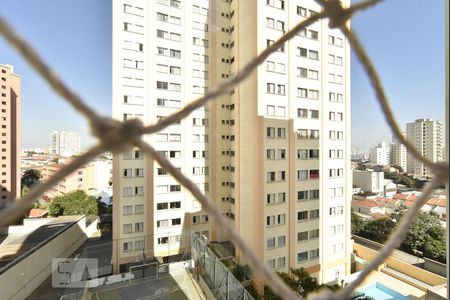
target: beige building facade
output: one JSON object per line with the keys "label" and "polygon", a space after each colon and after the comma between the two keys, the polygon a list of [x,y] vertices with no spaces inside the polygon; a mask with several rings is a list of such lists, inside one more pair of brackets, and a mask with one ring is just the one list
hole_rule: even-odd
{"label": "beige building facade", "polygon": [[[164,154],[212,198],[263,261],[276,271],[287,271],[289,267],[304,267],[322,282],[341,281],[350,271],[350,205],[352,189],[350,160],[350,48],[339,30],[329,30],[327,21],[320,21],[310,26],[272,55],[244,82],[204,108],[197,110],[179,124],[174,124],[163,131],[145,138]],[[117,119],[139,118],[149,125],[177,110],[235,73],[295,24],[320,11],[315,1],[217,1],[195,0],[188,3],[174,0],[136,1],[121,0],[113,3],[113,116]],[[228,235],[209,218],[197,201],[152,160],[136,149],[124,155],[114,157],[113,176],[115,201],[113,237],[116,243],[114,257],[117,271],[118,265],[134,261],[139,253],[163,256],[176,253],[183,248],[183,235],[191,231],[201,234],[210,240],[229,241]],[[237,248],[236,256],[243,263],[247,262]]]}
{"label": "beige building facade", "polygon": [[13,65],[0,65],[0,110],[0,125],[1,143],[0,162],[1,166],[0,181],[0,208],[1,208],[20,196],[20,113],[21,91],[21,80],[20,76],[14,73]]}
{"label": "beige building facade", "polygon": [[[407,123],[407,132],[406,136],[407,138],[419,152],[423,156],[433,162],[442,161],[443,159],[442,123],[439,121],[431,119],[419,119],[412,123]],[[407,172],[412,173],[418,176],[432,176],[433,172],[422,163],[416,159],[409,153],[407,155]]]}

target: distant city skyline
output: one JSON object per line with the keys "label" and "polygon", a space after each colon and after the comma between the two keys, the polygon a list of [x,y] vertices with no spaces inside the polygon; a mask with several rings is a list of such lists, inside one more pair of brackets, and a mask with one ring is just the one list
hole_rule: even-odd
{"label": "distant city skyline", "polygon": [[[444,1],[413,0],[406,5],[401,1],[387,1],[352,17],[352,29],[357,32],[369,55],[375,64],[385,88],[398,122],[402,129],[406,131],[406,123],[413,122],[417,119],[428,118],[444,121],[444,94],[445,88],[444,67],[445,39],[444,26]],[[63,2],[54,0],[30,1],[0,1],[2,5],[2,17],[6,18],[20,34],[27,39],[73,89],[77,91],[87,102],[103,115],[110,116],[112,87],[111,76],[111,2],[82,0],[75,2]],[[19,55],[0,37],[0,64],[12,64],[22,79],[22,135],[21,144],[23,148],[48,148],[48,135],[55,130],[55,123],[62,129],[79,131],[83,141],[82,149],[94,144],[95,138],[91,137],[88,123],[60,97],[56,95]],[[352,104],[352,147],[367,151],[381,141],[390,142],[392,136],[376,101],[374,93],[360,64],[352,54],[351,68]],[[427,22],[415,22],[418,18]],[[47,15],[53,18],[43,18]]]}

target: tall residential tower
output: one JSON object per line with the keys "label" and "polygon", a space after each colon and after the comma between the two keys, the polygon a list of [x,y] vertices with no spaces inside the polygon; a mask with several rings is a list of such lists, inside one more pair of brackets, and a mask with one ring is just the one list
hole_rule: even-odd
{"label": "tall residential tower", "polygon": [[[419,152],[426,158],[433,162],[442,161],[443,157],[442,130],[442,125],[440,121],[429,119],[419,119],[412,123],[407,123],[407,138]],[[417,160],[408,153],[407,158],[407,172],[420,176],[430,176],[434,173],[421,162]]]}
{"label": "tall residential tower", "polygon": [[[350,164],[350,49],[343,35],[337,30],[329,29],[327,19],[309,26],[272,55],[243,83],[183,120],[158,133],[145,138],[211,197],[261,259],[276,271],[287,271],[289,267],[304,267],[321,282],[341,281],[349,272],[351,247],[350,240],[350,203],[352,186]],[[121,121],[137,117],[147,124],[154,123],[174,112],[233,75],[290,28],[322,9],[315,1],[253,0],[216,1],[200,0],[186,1],[170,0],[122,0],[113,2],[113,116]],[[185,246],[183,235],[191,230],[217,241],[229,240],[228,235],[209,218],[197,201],[151,159],[143,156],[137,148],[124,155],[114,157],[114,231],[116,272],[119,264],[134,261],[138,255],[164,256],[176,253]],[[246,263],[237,248],[236,257]]]}
{"label": "tall residential tower", "polygon": [[0,65],[0,106],[1,110],[0,115],[1,150],[0,161],[1,166],[0,183],[0,208],[9,203],[20,196],[20,112],[21,90],[21,79],[14,71],[13,66],[9,65]]}

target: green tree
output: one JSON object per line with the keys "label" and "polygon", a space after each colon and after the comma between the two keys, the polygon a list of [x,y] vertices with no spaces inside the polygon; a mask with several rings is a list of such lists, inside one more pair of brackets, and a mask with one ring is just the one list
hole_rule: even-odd
{"label": "green tree", "polygon": [[33,186],[34,184],[38,183],[42,176],[41,175],[39,171],[31,169],[27,170],[26,170],[21,178],[21,186],[23,187],[25,186],[29,188]]}
{"label": "green tree", "polygon": [[360,236],[364,237],[369,239],[380,243],[384,243],[390,235],[397,224],[391,218],[387,217],[386,218],[371,220],[367,221],[360,232]]}
{"label": "green tree", "polygon": [[363,218],[356,214],[353,208],[351,208],[351,233],[355,235],[359,235],[364,226],[364,222]]}
{"label": "green tree", "polygon": [[68,215],[84,215],[88,216],[93,215],[99,215],[99,204],[95,197],[87,195],[84,191],[80,190],[76,190],[67,194],[63,196],[55,197],[49,207],[49,213],[51,216]]}

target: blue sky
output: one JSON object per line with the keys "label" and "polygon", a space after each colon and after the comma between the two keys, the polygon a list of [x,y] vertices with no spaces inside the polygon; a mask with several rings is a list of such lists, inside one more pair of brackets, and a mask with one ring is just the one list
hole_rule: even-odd
{"label": "blue sky", "polygon": [[[418,118],[433,118],[444,121],[444,95],[445,91],[444,68],[444,0],[390,0],[355,16],[352,21],[352,28],[358,33],[368,52],[377,67],[397,118],[402,127]],[[105,115],[111,115],[111,1],[101,0],[94,1],[90,0],[65,1],[57,0],[0,0],[0,14],[8,20],[22,36],[31,42],[42,55],[72,87],[98,111]],[[56,130],[76,130],[82,134],[82,146],[86,147],[95,141],[90,136],[87,122],[76,113],[58,96],[53,93],[20,56],[0,37],[0,63],[14,65],[16,72],[22,76],[22,147],[48,147],[49,132]],[[376,144],[381,140],[390,141],[391,135],[382,115],[366,76],[358,62],[352,56],[352,147],[367,148]]]}

